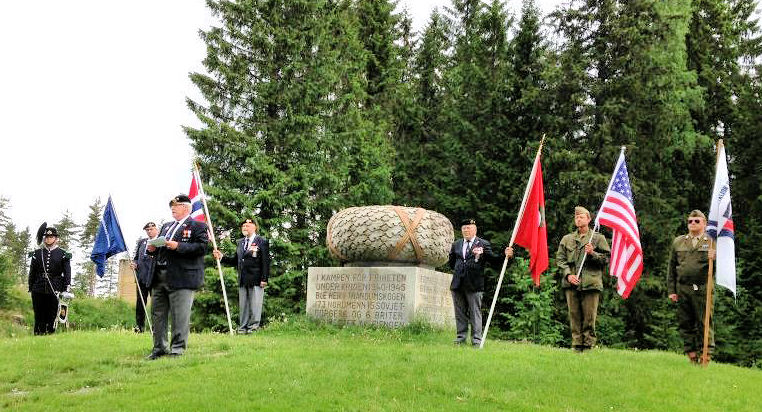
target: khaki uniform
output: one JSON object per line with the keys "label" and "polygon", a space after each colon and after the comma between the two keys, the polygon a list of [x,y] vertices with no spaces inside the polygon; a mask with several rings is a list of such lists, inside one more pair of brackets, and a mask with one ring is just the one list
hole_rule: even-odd
{"label": "khaki uniform", "polygon": [[[565,235],[560,242],[556,255],[556,262],[562,278],[561,285],[566,297],[572,336],[572,346],[576,348],[589,348],[595,345],[596,341],[595,325],[598,306],[603,285],[602,277],[610,255],[610,248],[604,236],[599,233],[593,233],[591,229],[584,235],[580,235],[578,231]],[[575,275],[585,253],[584,247],[592,239],[594,253],[588,255],[583,266],[579,285],[574,285],[566,279],[569,274]]]}
{"label": "khaki uniform", "polygon": [[[683,340],[685,353],[698,352],[703,348],[704,320],[706,304],[706,284],[709,264],[708,253],[711,243],[710,239],[705,233],[696,238],[688,234],[675,238],[672,245],[667,278],[668,294],[677,294],[679,331]],[[714,336],[712,324],[712,317],[710,312],[709,339],[709,349],[711,354],[714,347]]]}

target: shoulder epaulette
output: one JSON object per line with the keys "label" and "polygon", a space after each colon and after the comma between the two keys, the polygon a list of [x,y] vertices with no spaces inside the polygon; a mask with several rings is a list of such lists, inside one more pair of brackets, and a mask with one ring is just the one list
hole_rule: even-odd
{"label": "shoulder epaulette", "polygon": [[69,252],[65,250],[61,249],[65,258],[67,259],[71,259],[72,258],[72,254]]}
{"label": "shoulder epaulette", "polygon": [[35,254],[36,250],[35,251],[31,251],[27,253],[28,257],[33,258]]}

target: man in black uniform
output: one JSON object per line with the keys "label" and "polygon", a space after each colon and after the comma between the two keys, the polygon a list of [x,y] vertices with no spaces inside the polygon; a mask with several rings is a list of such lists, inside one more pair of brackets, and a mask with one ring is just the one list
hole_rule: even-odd
{"label": "man in black uniform", "polygon": [[476,236],[477,230],[475,219],[466,219],[461,222],[462,239],[453,242],[449,256],[449,265],[454,271],[450,288],[452,296],[456,323],[456,333],[455,344],[463,344],[466,340],[470,322],[472,338],[471,342],[473,346],[480,346],[482,338],[482,316],[481,309],[484,287],[484,269],[486,265],[496,265],[503,262],[504,258],[511,259],[514,253],[512,247],[507,247],[504,251],[505,257],[492,251],[490,242]]}
{"label": "man in black uniform", "polygon": [[[190,219],[191,201],[187,195],[182,194],[173,198],[169,203],[173,219],[162,226],[157,240],[163,240],[164,244],[157,247],[148,242],[147,251],[155,256],[156,262],[152,284],[153,349],[148,359],[153,360],[165,355],[176,356],[182,355],[187,346],[190,326],[190,318],[194,292],[204,284],[204,257],[206,253],[208,241],[207,224]],[[168,321],[171,316],[172,332],[171,342],[168,346],[167,338]]]}
{"label": "man in black uniform", "polygon": [[70,266],[71,254],[58,247],[58,235],[55,227],[47,227],[44,231],[44,246],[32,252],[28,284],[31,294],[35,318],[34,335],[50,334],[55,332],[54,324],[58,309],[58,298],[57,294],[66,290],[71,283],[71,270]]}
{"label": "man in black uniform", "polygon": [[235,256],[224,256],[217,248],[213,252],[214,257],[226,266],[236,266],[238,271],[239,289],[239,323],[238,334],[249,334],[258,330],[260,326],[264,292],[270,272],[269,240],[257,234],[257,224],[253,219],[247,218],[242,222],[241,230],[244,237],[238,240]]}
{"label": "man in black uniform", "polygon": [[147,304],[151,286],[155,264],[155,260],[154,256],[147,253],[147,249],[148,241],[158,238],[158,229],[154,222],[148,222],[143,229],[148,237],[139,240],[134,258],[131,264],[132,268],[136,270],[137,279],[136,322],[135,332],[140,333],[144,331],[146,313],[145,308]]}

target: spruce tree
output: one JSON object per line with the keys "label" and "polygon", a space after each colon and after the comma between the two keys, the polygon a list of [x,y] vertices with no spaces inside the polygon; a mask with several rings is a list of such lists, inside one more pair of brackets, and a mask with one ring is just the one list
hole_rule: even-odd
{"label": "spruce tree", "polygon": [[[82,230],[78,238],[78,245],[85,253],[89,254],[93,247],[96,234],[98,230],[103,206],[100,198],[96,198],[89,207],[89,212],[86,221],[81,226]],[[77,272],[74,276],[74,282],[77,291],[94,297],[97,277],[94,264],[89,258],[84,261],[79,263]]]}
{"label": "spruce tree", "polygon": [[200,129],[185,128],[197,154],[210,204],[210,212],[219,230],[237,230],[242,216],[257,215],[262,234],[272,239],[273,268],[266,306],[287,311],[295,310],[303,304],[307,267],[331,264],[324,242],[326,223],[333,213],[344,207],[372,203],[388,203],[391,199],[391,151],[383,128],[375,125],[366,103],[366,54],[359,39],[359,23],[349,1],[296,0],[237,4],[225,1],[209,1],[209,7],[222,24],[200,33],[208,48],[204,63],[208,74],[195,73],[190,76],[207,102],[187,101],[203,125]]}

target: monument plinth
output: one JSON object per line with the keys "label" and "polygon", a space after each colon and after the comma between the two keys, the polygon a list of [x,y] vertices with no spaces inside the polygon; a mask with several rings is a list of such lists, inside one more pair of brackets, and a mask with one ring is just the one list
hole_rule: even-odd
{"label": "monument plinth", "polygon": [[370,206],[344,209],[332,217],[328,224],[327,243],[332,255],[342,261],[343,267],[312,267],[308,269],[307,312],[312,317],[338,323],[384,325],[394,327],[404,325],[418,319],[434,324],[450,327],[454,325],[453,305],[449,287],[452,275],[436,271],[432,268],[446,262],[454,234],[451,223],[443,215],[422,209],[393,206]]}

